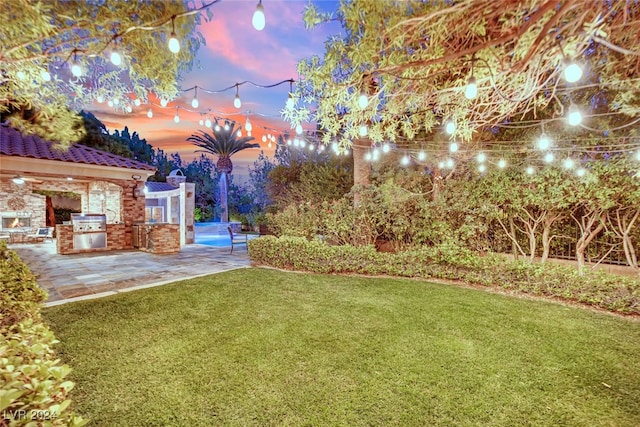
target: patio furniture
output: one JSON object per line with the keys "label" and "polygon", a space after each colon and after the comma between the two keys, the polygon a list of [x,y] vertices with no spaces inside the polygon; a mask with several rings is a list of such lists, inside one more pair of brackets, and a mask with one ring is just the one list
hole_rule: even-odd
{"label": "patio furniture", "polygon": [[26,235],[27,242],[36,240],[34,241],[42,242],[48,239],[53,241],[53,227],[45,227],[41,228],[38,228],[34,234],[30,234]]}
{"label": "patio furniture", "polygon": [[235,236],[232,229],[229,225],[229,227],[227,227],[228,232],[231,239],[231,249],[230,254],[232,254],[234,249],[235,244],[236,245],[244,245],[248,248],[247,244],[248,242],[248,235],[244,233],[244,237]]}

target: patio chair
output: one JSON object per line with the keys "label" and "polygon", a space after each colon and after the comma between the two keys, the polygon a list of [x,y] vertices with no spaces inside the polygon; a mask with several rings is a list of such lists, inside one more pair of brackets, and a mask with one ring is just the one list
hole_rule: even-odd
{"label": "patio chair", "polygon": [[245,234],[244,237],[235,236],[231,227],[229,225],[227,228],[229,235],[231,239],[231,249],[230,254],[232,254],[234,249],[235,244],[236,245],[245,245],[247,248],[247,252],[248,250],[248,245],[247,247],[248,239],[248,235]]}
{"label": "patio chair", "polygon": [[52,235],[53,231],[53,227],[46,227],[42,228],[38,228],[34,234],[30,234],[26,236],[26,240],[29,241],[35,240],[36,241],[45,241],[46,239],[53,240],[53,236]]}

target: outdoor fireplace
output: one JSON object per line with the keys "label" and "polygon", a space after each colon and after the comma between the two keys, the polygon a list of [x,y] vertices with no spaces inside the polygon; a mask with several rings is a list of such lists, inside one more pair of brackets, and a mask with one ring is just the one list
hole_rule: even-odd
{"label": "outdoor fireplace", "polygon": [[9,211],[5,211],[0,214],[2,223],[1,222],[2,229],[12,229],[31,228],[31,218],[32,214],[29,212]]}

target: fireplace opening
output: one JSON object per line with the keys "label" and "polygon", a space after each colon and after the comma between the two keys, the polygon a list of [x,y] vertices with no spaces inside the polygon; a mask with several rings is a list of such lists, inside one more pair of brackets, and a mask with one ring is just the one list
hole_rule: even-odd
{"label": "fireplace opening", "polygon": [[31,228],[31,218],[30,214],[26,213],[22,213],[18,215],[14,214],[13,215],[4,213],[2,216],[2,229],[23,228]]}

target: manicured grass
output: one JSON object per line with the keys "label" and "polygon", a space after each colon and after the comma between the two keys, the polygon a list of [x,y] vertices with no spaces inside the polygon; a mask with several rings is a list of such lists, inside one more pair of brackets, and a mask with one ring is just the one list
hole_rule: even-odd
{"label": "manicured grass", "polygon": [[96,426],[329,425],[372,425],[613,426],[640,426],[640,325],[638,321],[540,301],[530,301],[476,290],[409,280],[296,274],[263,269],[246,269],[110,297],[49,308],[43,313],[61,342],[57,350],[73,370],[75,408]]}

